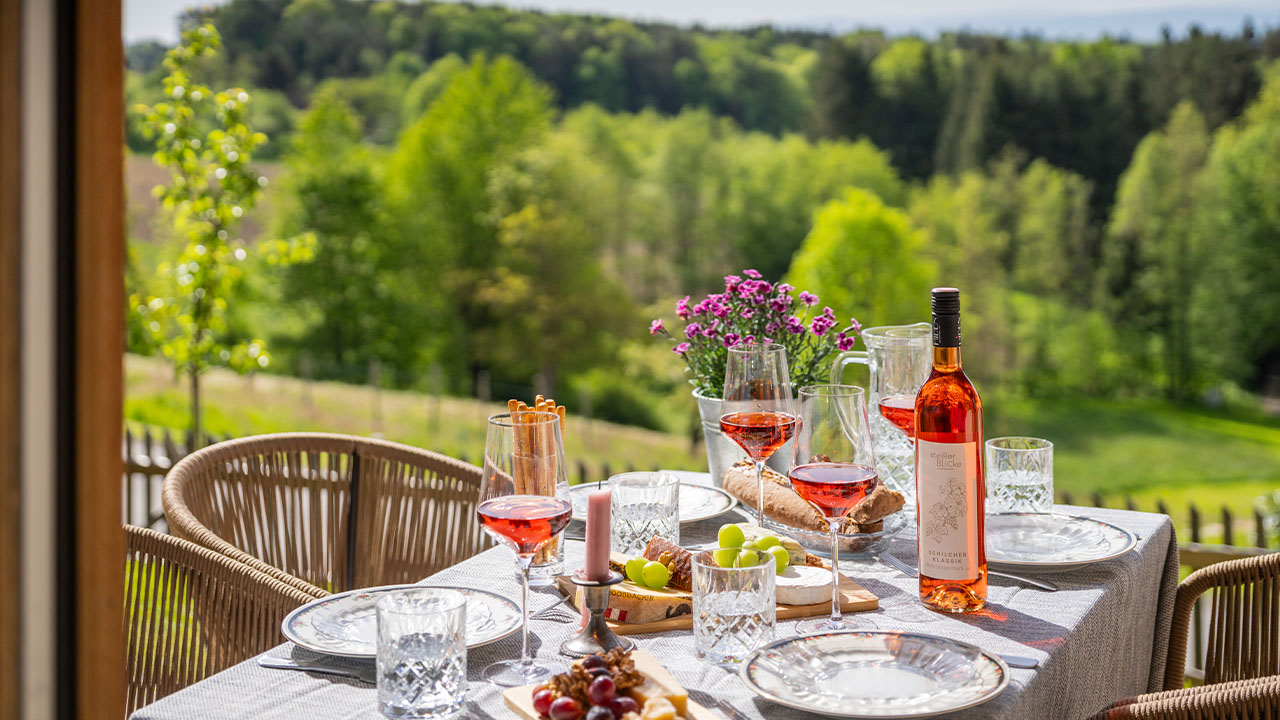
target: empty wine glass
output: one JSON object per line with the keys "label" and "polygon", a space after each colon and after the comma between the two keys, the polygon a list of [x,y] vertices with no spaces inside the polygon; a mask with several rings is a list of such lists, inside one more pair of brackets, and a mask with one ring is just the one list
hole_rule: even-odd
{"label": "empty wine glass", "polygon": [[484,528],[495,540],[514,551],[522,571],[522,652],[520,660],[502,661],[489,666],[482,672],[485,678],[497,685],[510,687],[541,682],[555,673],[551,666],[534,661],[529,652],[528,633],[528,603],[529,569],[536,552],[554,539],[568,524],[572,514],[558,414],[530,411],[501,414],[489,418],[484,464],[477,510]]}
{"label": "empty wine glass", "polygon": [[851,629],[857,625],[843,619],[840,606],[838,558],[838,532],[842,519],[855,509],[877,487],[878,479],[863,387],[844,385],[815,385],[801,388],[799,394],[800,428],[796,436],[790,480],[797,494],[812,505],[827,519],[831,538],[832,609],[830,618],[800,623],[798,630],[804,634]]}
{"label": "empty wine glass", "polygon": [[743,343],[728,349],[728,354],[720,425],[722,432],[745,450],[755,466],[758,492],[757,525],[764,526],[764,466],[769,457],[792,437],[797,423],[785,347],[772,343]]}

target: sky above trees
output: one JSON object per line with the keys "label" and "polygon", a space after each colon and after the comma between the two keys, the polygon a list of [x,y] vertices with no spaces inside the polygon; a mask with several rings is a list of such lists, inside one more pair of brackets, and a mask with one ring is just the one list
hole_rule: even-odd
{"label": "sky above trees", "polygon": [[[1001,33],[1033,32],[1050,37],[1095,37],[1106,33],[1141,40],[1156,39],[1165,24],[1179,34],[1194,22],[1207,30],[1237,31],[1247,17],[1260,27],[1280,25],[1280,8],[1266,0],[1234,0],[1226,2],[1184,2],[1177,0],[1047,0],[1030,4],[1022,0],[972,0],[960,11],[952,0],[913,0],[907,3],[883,3],[864,0],[792,0],[784,4],[769,0],[740,0],[736,2],[665,0],[476,0],[478,4],[494,4],[549,11],[584,12],[684,24],[698,23],[733,27],[763,23],[830,30],[841,32],[861,26],[879,27],[895,34],[915,32],[931,35],[943,30],[957,29]],[[124,37],[128,43],[154,38],[168,44],[177,40],[177,18],[182,11],[194,5],[221,5],[222,0],[126,0]]]}

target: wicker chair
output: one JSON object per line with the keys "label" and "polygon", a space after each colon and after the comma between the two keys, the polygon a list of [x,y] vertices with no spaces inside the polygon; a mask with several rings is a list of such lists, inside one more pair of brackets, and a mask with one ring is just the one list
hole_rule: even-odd
{"label": "wicker chair", "polygon": [[1181,582],[1178,588],[1171,627],[1170,648],[1164,683],[1164,690],[1181,689],[1185,682],[1184,671],[1190,620],[1198,598],[1207,591],[1213,591],[1204,681],[1205,685],[1280,674],[1280,552],[1219,563],[1195,571]]}
{"label": "wicker chair", "polygon": [[311,600],[310,596],[194,543],[142,528],[125,526],[127,555],[125,591],[126,674],[128,679],[126,717],[138,708],[230,666],[281,643],[280,622],[291,609]]}
{"label": "wicker chair", "polygon": [[[1095,720],[1149,719],[1154,720],[1242,720],[1263,719],[1280,720],[1280,552],[1219,563],[1195,571],[1180,583],[1175,601],[1163,692],[1141,695],[1121,701],[1095,716]],[[1184,672],[1190,621],[1197,600],[1207,591],[1213,591],[1204,686],[1184,688]]]}
{"label": "wicker chair", "polygon": [[166,477],[161,500],[171,531],[261,571],[314,597],[358,587],[414,582],[475,554],[489,546],[475,513],[482,470],[446,456],[399,444],[341,435],[300,433],[259,436],[220,443],[193,453],[176,464]]}
{"label": "wicker chair", "polygon": [[1272,676],[1145,694],[1121,701],[1094,716],[1093,720],[1277,720],[1280,716],[1280,677]]}

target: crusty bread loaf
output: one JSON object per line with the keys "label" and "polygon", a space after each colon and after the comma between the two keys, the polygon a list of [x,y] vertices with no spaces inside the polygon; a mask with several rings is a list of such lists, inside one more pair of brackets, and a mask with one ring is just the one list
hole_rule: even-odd
{"label": "crusty bread loaf", "polygon": [[[827,533],[829,524],[819,511],[803,499],[793,490],[785,477],[766,467],[764,474],[765,516],[780,523],[805,530]],[[882,518],[901,509],[904,503],[903,495],[880,484],[870,496],[844,520],[842,532],[849,533],[877,532],[883,527]],[[724,476],[723,489],[751,508],[756,509],[758,495],[754,467],[746,461],[733,465]]]}

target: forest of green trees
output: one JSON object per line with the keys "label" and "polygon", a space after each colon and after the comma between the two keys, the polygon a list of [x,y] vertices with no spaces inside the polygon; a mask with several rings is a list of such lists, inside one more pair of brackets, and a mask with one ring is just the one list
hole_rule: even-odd
{"label": "forest of green trees", "polygon": [[[863,31],[842,36],[780,30],[718,31],[440,3],[235,0],[188,16],[217,25],[225,47],[196,66],[205,85],[247,89],[249,123],[269,138],[251,159],[282,163],[269,192],[276,210],[263,238],[314,237],[314,254],[288,265],[251,257],[227,307],[226,340],[265,337],[275,371],[361,381],[376,357],[393,385],[424,387],[434,365],[453,392],[468,393],[483,370],[498,388],[526,386],[535,372],[570,404],[588,387],[599,413],[628,422],[660,427],[651,398],[682,391],[678,364],[645,330],[681,296],[716,290],[722,275],[748,266],[817,293],[839,313],[871,325],[926,320],[929,286],[953,283],[966,291],[966,346],[980,382],[1027,394],[1160,395],[1181,399],[1270,390],[1280,372],[1280,61],[1280,29],[1221,35],[1196,31],[1148,45],[1112,40],[1069,42],[956,34],[929,40]],[[163,49],[147,44],[129,47],[129,107],[162,99]],[[134,243],[129,290],[145,295],[162,253]],[[138,153],[154,150],[143,111],[130,109],[128,143]],[[155,351],[145,333],[133,332],[131,350]]]}

